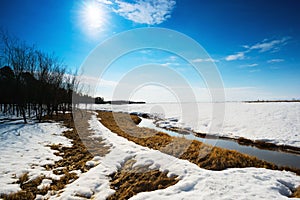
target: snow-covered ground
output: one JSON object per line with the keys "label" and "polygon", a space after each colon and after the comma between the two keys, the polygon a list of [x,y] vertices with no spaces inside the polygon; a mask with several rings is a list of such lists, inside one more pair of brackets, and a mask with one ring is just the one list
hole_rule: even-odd
{"label": "snow-covered ground", "polygon": [[[142,104],[120,105],[94,105],[90,108],[95,109],[103,109],[128,112],[133,112],[150,113],[158,115],[166,119],[164,121],[161,125],[166,126],[175,126],[191,128],[198,132],[207,133],[235,138],[242,137],[254,140],[260,140],[277,144],[291,145],[292,146],[300,147],[300,103],[224,103],[224,112],[213,116],[212,112],[213,108],[211,103],[198,103],[196,107],[193,108],[192,103],[190,108],[192,112],[184,112],[187,104],[163,103],[160,104]],[[224,113],[224,117],[223,126],[219,128],[217,132],[213,132],[211,126],[213,117],[221,117]],[[178,122],[174,122],[174,118],[179,120]],[[198,113],[198,118],[194,115]],[[193,110],[198,109],[198,112]]]}
{"label": "snow-covered ground", "polygon": [[[110,188],[108,175],[117,171],[125,160],[132,158],[138,162],[134,165],[145,165],[167,172],[169,176],[178,175],[180,180],[177,184],[167,188],[150,192],[144,192],[132,197],[131,199],[240,199],[288,199],[287,196],[291,194],[291,190],[300,184],[300,177],[290,172],[261,169],[254,168],[232,169],[221,171],[211,171],[203,169],[187,161],[178,159],[155,150],[140,146],[121,137],[104,127],[94,115],[90,122],[91,130],[95,133],[94,137],[102,137],[107,145],[111,146],[109,153],[103,157],[96,157],[91,161],[87,161],[89,165],[99,164],[85,173],[79,174],[79,178],[67,186],[61,192],[58,196],[50,196],[50,192],[44,197],[52,199],[80,199],[93,196],[94,199],[105,199],[115,191]],[[55,175],[51,172],[44,169],[41,165],[53,163],[61,157],[53,155],[54,151],[50,149],[47,145],[60,143],[66,146],[71,146],[70,140],[60,135],[66,129],[55,123],[45,123],[37,124],[33,123],[24,125],[21,121],[0,123],[0,193],[7,193],[16,191],[20,189],[18,184],[11,184],[23,173],[28,172],[31,179],[42,174],[55,179]],[[41,186],[51,184],[51,180],[44,179]],[[42,195],[37,197],[43,199]]]}
{"label": "snow-covered ground", "polygon": [[63,131],[68,130],[57,123],[34,123],[24,124],[22,120],[17,120],[15,121],[0,123],[0,150],[1,154],[0,159],[0,193],[11,193],[20,190],[19,184],[11,184],[16,181],[17,181],[19,176],[28,172],[29,178],[33,179],[42,174],[52,178],[56,177],[51,171],[47,171],[42,166],[46,164],[53,164],[62,157],[54,156],[55,151],[50,149],[47,145],[56,144],[61,144],[64,146],[72,146],[70,140],[62,136]]}
{"label": "snow-covered ground", "polygon": [[300,184],[300,176],[296,176],[294,173],[282,171],[275,171],[255,168],[231,169],[220,171],[211,171],[203,169],[187,161],[178,159],[155,150],[140,146],[121,137],[107,129],[97,119],[95,115],[89,122],[96,136],[103,138],[106,144],[111,145],[111,151],[104,157],[98,157],[93,159],[101,163],[84,174],[83,174],[75,181],[68,185],[59,196],[51,197],[51,199],[80,199],[79,196],[90,197],[93,195],[94,199],[104,199],[115,191],[110,188],[108,175],[117,171],[125,160],[132,158],[138,162],[135,165],[146,165],[153,169],[157,169],[168,172],[168,176],[178,175],[180,180],[178,183],[165,189],[140,193],[130,199],[226,199],[288,199],[287,196],[291,194],[291,189]]}

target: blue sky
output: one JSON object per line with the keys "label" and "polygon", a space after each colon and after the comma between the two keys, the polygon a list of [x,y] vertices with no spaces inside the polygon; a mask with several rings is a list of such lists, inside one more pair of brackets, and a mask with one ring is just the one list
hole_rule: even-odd
{"label": "blue sky", "polygon": [[[233,0],[133,0],[128,1],[122,0],[61,1],[17,0],[2,0],[0,10],[0,27],[30,44],[36,44],[38,48],[48,52],[54,52],[72,69],[79,68],[89,54],[98,44],[123,31],[144,27],[159,27],[171,29],[183,33],[197,41],[208,53],[220,72],[224,84],[226,95],[226,100],[286,99],[300,98],[300,0],[277,0],[269,1],[253,0],[249,1]],[[194,88],[198,100],[207,99],[209,95],[205,91],[205,83],[193,70],[192,66],[184,60],[169,53],[157,50],[146,50],[126,55],[115,61],[101,78],[103,85],[98,87],[97,94],[103,96],[107,99],[111,98],[114,87],[122,77],[136,66],[149,63],[157,63],[170,68],[181,74],[190,84]],[[142,99],[152,101],[157,97],[157,91],[162,89],[145,87],[144,93],[142,90],[133,95],[136,99],[140,99],[147,93],[147,99]],[[160,91],[161,102],[175,99],[168,97],[168,91]],[[197,62],[208,62],[202,59]]]}

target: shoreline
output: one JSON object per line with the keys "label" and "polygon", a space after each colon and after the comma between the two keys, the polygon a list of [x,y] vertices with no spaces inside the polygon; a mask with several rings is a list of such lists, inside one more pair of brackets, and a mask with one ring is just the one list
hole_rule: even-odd
{"label": "shoreline", "polygon": [[[252,156],[233,150],[212,146],[195,140],[189,141],[188,139],[171,136],[165,133],[149,128],[142,128],[137,126],[141,119],[136,115],[132,115],[128,113],[105,111],[97,111],[100,122],[109,129],[121,136],[140,145],[153,149],[161,151],[167,154],[172,155],[181,159],[187,160],[197,165],[201,168],[212,170],[217,170],[217,171],[229,168],[238,168],[251,167],[264,168],[276,170],[284,170],[291,171],[300,176],[300,168],[296,168],[284,166],[279,166],[269,162],[261,160],[254,156]],[[182,156],[179,151],[187,142],[191,142],[190,147],[186,149]],[[165,148],[171,145],[171,149]],[[203,154],[205,156],[199,156]]]}
{"label": "shoreline", "polygon": [[155,117],[151,117],[149,114],[145,113],[139,113],[133,112],[127,114],[134,115],[144,118],[154,120],[154,122],[153,122],[155,126],[169,131],[173,131],[183,135],[193,134],[195,136],[200,138],[213,139],[218,139],[236,142],[240,145],[247,146],[256,147],[256,148],[264,150],[277,151],[295,154],[300,156],[300,147],[293,146],[289,145],[280,145],[268,142],[266,142],[259,140],[253,140],[246,138],[242,137],[234,138],[225,136],[221,136],[210,134],[197,132],[192,130],[187,130],[183,128],[173,127],[169,128],[165,127],[161,127],[157,125],[156,121],[163,121],[166,119],[156,119]]}
{"label": "shoreline", "polygon": [[300,147],[298,147],[287,145],[280,145],[268,142],[266,142],[259,140],[252,140],[244,137],[234,138],[223,136],[210,135],[210,134],[194,132],[193,130],[194,135],[197,137],[203,138],[218,139],[233,141],[241,145],[246,146],[250,146],[255,147],[259,149],[265,150],[278,151],[300,155]]}

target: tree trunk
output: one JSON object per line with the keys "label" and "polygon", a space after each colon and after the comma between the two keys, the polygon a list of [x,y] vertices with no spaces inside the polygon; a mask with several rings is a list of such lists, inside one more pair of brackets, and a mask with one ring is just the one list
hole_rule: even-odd
{"label": "tree trunk", "polygon": [[31,104],[29,103],[27,104],[28,110],[29,119],[31,116]]}
{"label": "tree trunk", "polygon": [[19,106],[18,111],[19,109],[21,113],[25,124],[27,124],[26,114],[25,107],[26,106]]}

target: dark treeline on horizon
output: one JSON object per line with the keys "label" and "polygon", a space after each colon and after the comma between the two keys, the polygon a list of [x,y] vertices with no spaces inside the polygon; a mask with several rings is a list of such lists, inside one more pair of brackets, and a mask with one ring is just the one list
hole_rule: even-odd
{"label": "dark treeline on horizon", "polygon": [[86,95],[79,94],[79,83],[76,77],[76,73],[74,74],[67,73],[67,67],[53,54],[48,54],[41,51],[32,46],[27,45],[26,43],[15,38],[12,38],[7,35],[2,33],[0,43],[0,107],[0,111],[5,114],[15,115],[23,117],[25,123],[27,123],[27,118],[34,117],[40,121],[45,114],[52,116],[60,111],[64,113],[72,110],[72,95],[75,95],[76,102],[94,103],[94,99]]}
{"label": "dark treeline on horizon", "polygon": [[117,100],[105,101],[103,97],[96,97],[94,102],[96,103],[94,104],[113,104],[117,105],[130,104],[144,104],[147,102],[141,101],[135,101],[121,100]]}

